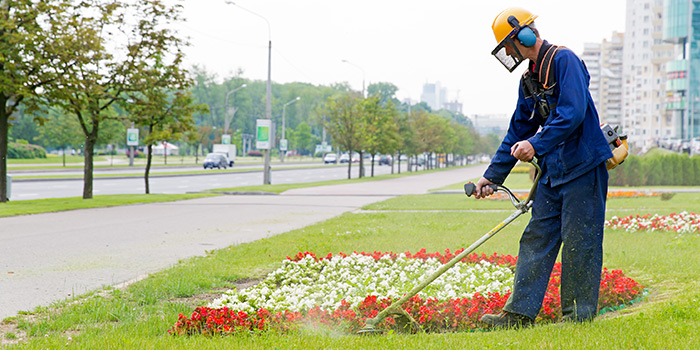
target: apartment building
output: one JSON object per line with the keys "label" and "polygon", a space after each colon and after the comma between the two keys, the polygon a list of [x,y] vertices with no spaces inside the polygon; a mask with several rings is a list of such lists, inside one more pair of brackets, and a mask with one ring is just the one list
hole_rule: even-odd
{"label": "apartment building", "polygon": [[673,59],[675,52],[675,46],[663,40],[664,15],[664,0],[627,0],[625,37],[623,47],[622,82],[622,120],[623,130],[628,134],[630,144],[638,150],[643,150],[655,144],[658,139],[666,137],[676,137],[677,129],[675,125],[675,120],[667,108],[666,79],[666,63]]}

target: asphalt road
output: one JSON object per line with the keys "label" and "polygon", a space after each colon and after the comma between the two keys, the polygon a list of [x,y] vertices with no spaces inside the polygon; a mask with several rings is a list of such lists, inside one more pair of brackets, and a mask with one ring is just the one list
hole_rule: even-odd
{"label": "asphalt road", "polygon": [[386,180],[292,190],[281,195],[251,196],[219,196],[167,203],[158,203],[0,218],[0,319],[15,315],[18,311],[27,310],[88,292],[107,285],[121,285],[176,264],[179,260],[190,257],[204,255],[206,251],[260,239],[310,225],[359,208],[368,204],[404,194],[422,194],[431,189],[465,181],[480,176],[485,169],[485,164],[471,167]]}
{"label": "asphalt road", "polygon": [[[201,170],[201,167],[184,167],[176,169],[156,168],[149,178],[150,193],[173,194],[192,192],[197,192],[209,189],[256,185],[261,185],[263,181],[263,174],[259,166],[236,166],[237,169],[252,169],[246,172],[217,171],[213,170],[198,174],[183,174],[164,176],[157,175],[163,171],[182,171]],[[82,178],[66,179],[48,179],[13,180],[10,200],[28,200],[49,198],[82,197],[83,183]],[[301,169],[288,169],[295,166],[288,163],[284,165],[279,164],[272,167],[271,182],[275,184],[300,183],[341,179],[347,179],[347,166],[324,166],[320,164],[307,164]],[[95,177],[93,181],[93,195],[124,194],[145,194],[145,182],[143,177],[120,177],[126,170],[122,168],[97,168],[95,173],[115,175],[107,178]],[[81,174],[79,169],[67,169],[60,172],[53,170],[48,172],[32,170],[19,172],[16,170],[10,172],[14,175],[77,175]],[[375,165],[374,171],[375,175],[387,174],[391,172],[391,167],[385,165],[381,166]],[[353,179],[359,176],[359,166],[353,163],[351,172]],[[144,171],[141,169],[129,169],[129,173]],[[370,174],[371,168],[366,165],[366,175]],[[402,171],[406,171],[405,164],[402,164]],[[398,171],[397,165],[394,171]]]}

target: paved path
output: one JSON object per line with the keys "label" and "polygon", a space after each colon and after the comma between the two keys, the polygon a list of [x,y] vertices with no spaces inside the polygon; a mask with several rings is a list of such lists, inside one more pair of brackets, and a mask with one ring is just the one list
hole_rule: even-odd
{"label": "paved path", "polygon": [[475,178],[483,173],[485,165],[378,181],[290,190],[281,195],[235,196],[221,196],[174,202],[135,205],[4,218],[0,218],[0,319],[15,315],[19,310],[28,310],[105,286],[125,283],[174,265],[181,259],[203,255],[209,250],[218,249],[282,233],[328,219],[371,203],[406,194],[421,194],[433,189]]}

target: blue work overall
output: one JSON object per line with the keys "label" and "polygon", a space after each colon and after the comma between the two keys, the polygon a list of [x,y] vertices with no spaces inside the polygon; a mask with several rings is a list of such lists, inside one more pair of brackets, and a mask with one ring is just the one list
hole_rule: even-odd
{"label": "blue work overall", "polygon": [[[550,94],[540,96],[552,109],[546,118],[532,111],[536,109],[534,96],[525,96],[521,79],[518,104],[512,117],[508,131],[484,175],[491,182],[501,185],[517,161],[510,153],[511,146],[522,140],[528,140],[534,149],[543,171],[534,200],[531,219],[521,238],[513,291],[503,310],[527,316],[534,320],[539,313],[554,263],[561,247],[562,254],[561,301],[564,317],[579,320],[592,319],[596,314],[602,262],[603,229],[608,176],[605,161],[613,155],[600,129],[598,115],[588,88],[590,78],[584,63],[570,50],[563,49],[552,58],[556,83]],[[539,61],[551,45],[545,41],[540,50]],[[537,73],[536,66],[531,62],[530,69]]]}

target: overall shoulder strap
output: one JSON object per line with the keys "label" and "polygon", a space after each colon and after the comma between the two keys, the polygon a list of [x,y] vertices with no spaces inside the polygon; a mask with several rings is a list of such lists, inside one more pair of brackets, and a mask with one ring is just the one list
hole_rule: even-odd
{"label": "overall shoulder strap", "polygon": [[543,85],[544,89],[549,89],[556,84],[556,75],[554,71],[553,61],[555,54],[566,47],[561,46],[553,45],[548,48],[541,62],[537,62],[539,63],[538,77],[538,81]]}

